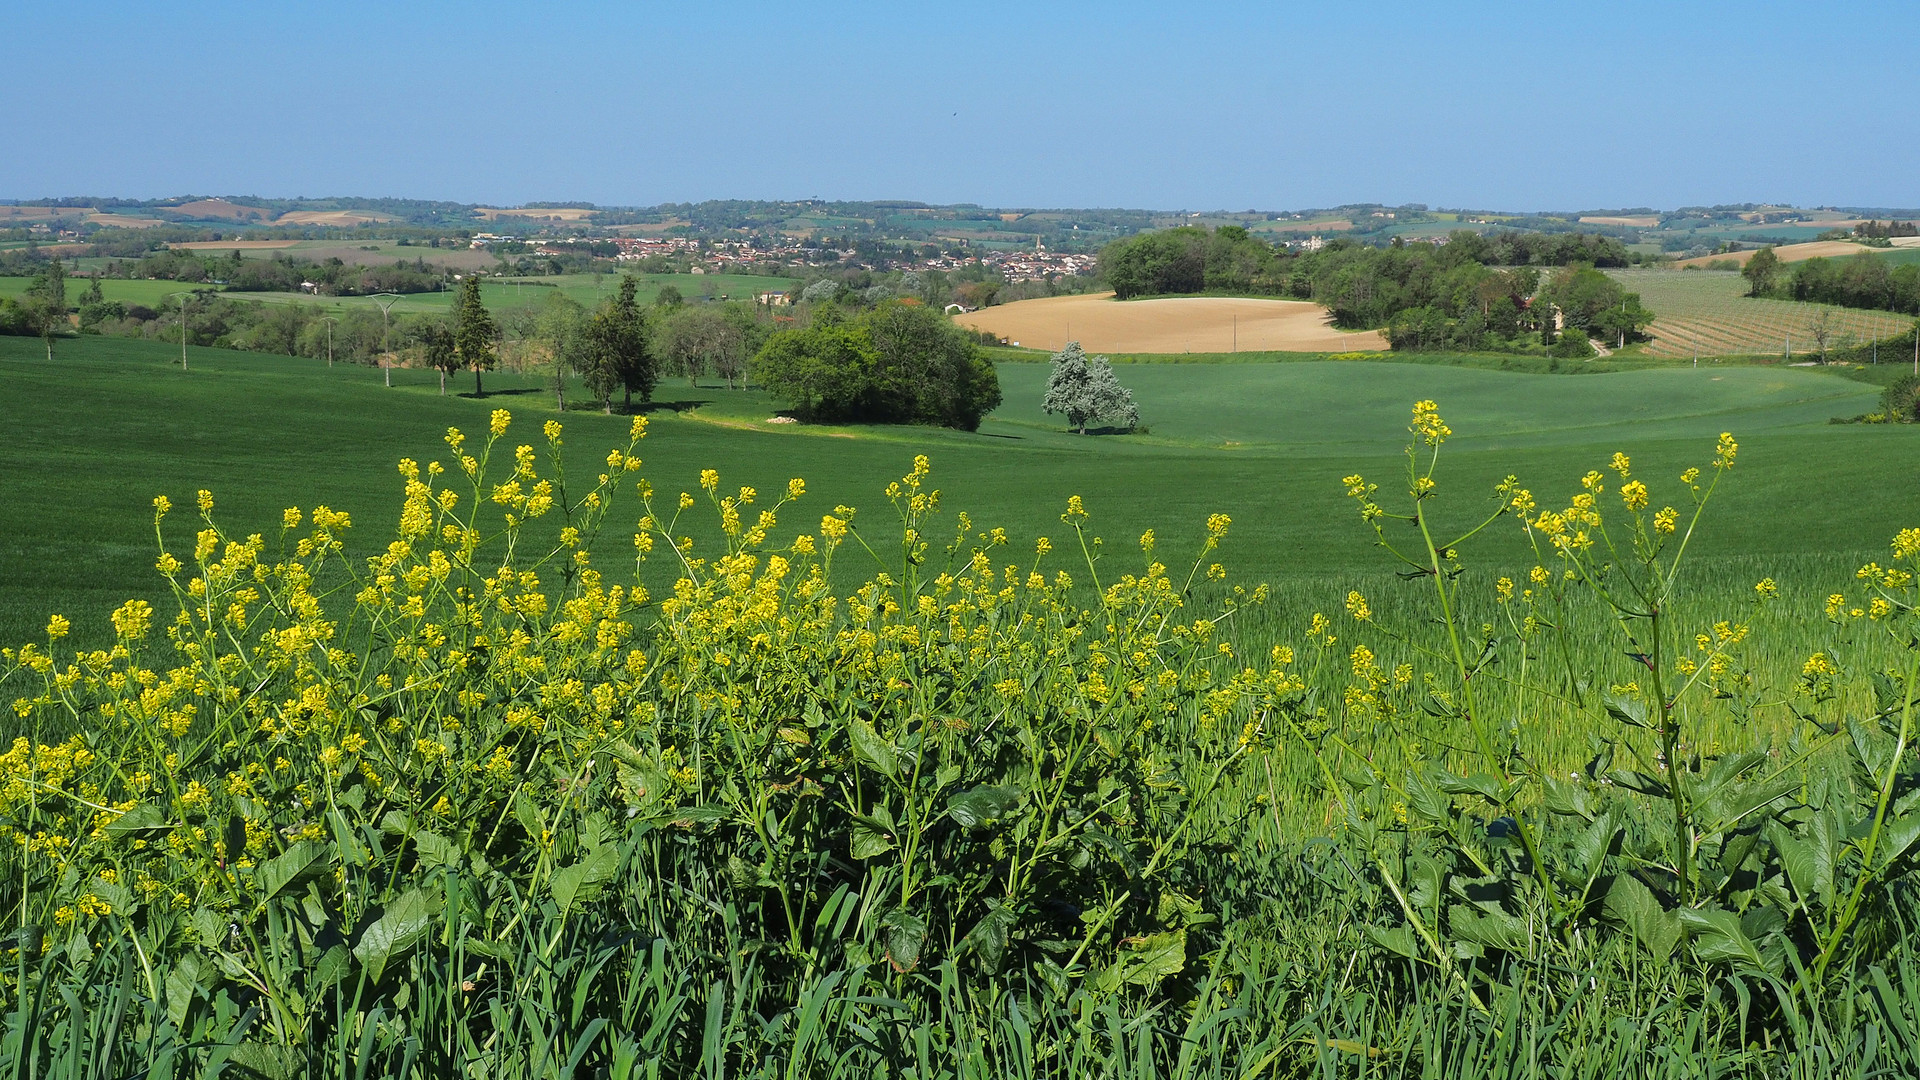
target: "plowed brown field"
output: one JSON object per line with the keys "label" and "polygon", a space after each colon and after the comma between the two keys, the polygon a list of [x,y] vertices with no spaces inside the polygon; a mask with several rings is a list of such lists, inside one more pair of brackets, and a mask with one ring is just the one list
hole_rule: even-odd
{"label": "plowed brown field", "polygon": [[1108,293],[1027,300],[954,316],[957,324],[992,333],[1023,346],[1056,350],[1072,339],[1091,352],[1158,353],[1257,351],[1335,352],[1386,349],[1387,341],[1376,331],[1346,332],[1330,327],[1325,309],[1310,302],[1243,298],[1205,297],[1117,301]]}

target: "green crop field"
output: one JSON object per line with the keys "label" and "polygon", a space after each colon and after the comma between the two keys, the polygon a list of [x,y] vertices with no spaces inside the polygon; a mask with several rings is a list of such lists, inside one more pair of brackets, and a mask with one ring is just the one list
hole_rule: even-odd
{"label": "green crop field", "polygon": [[[1895,526],[1908,508],[1876,495],[1910,481],[1910,429],[1829,427],[1825,420],[1871,410],[1876,389],[1816,372],[1738,367],[1547,377],[1421,364],[1312,362],[1289,364],[1133,365],[1122,368],[1151,432],[1129,437],[1075,437],[1038,411],[1045,365],[1001,365],[1006,402],[975,435],[920,428],[834,429],[834,433],[764,424],[780,407],[761,393],[663,383],[656,397],[688,412],[659,411],[647,454],[656,483],[686,486],[704,466],[764,489],[805,476],[823,504],[872,504],[874,488],[915,452],[929,453],[953,504],[1028,538],[1048,533],[1067,494],[1083,494],[1120,539],[1150,528],[1194,530],[1207,514],[1239,505],[1234,562],[1262,579],[1381,566],[1341,507],[1338,477],[1351,469],[1383,470],[1403,436],[1405,403],[1425,397],[1450,405],[1459,434],[1456,466],[1471,485],[1511,471],[1544,488],[1566,485],[1617,448],[1678,463],[1723,429],[1743,435],[1757,464],[1726,497],[1729,508],[1703,543],[1710,554],[1850,551]],[[490,376],[487,403],[438,395],[434,373],[397,369],[390,392],[372,369],[194,348],[188,377],[165,366],[177,352],[165,343],[86,338],[61,343],[50,367],[35,340],[0,339],[6,384],[0,539],[7,547],[0,631],[17,640],[52,606],[70,606],[97,631],[99,614],[126,596],[152,592],[143,507],[153,494],[213,487],[251,528],[263,527],[285,502],[325,501],[368,522],[367,543],[391,526],[394,459],[433,457],[446,426],[475,423],[493,405],[549,414],[553,403],[538,377]],[[570,413],[586,431],[621,428],[622,418]],[[1758,512],[1766,504],[1796,507],[1787,518]]]}
{"label": "green crop field", "polygon": [[1785,355],[1791,338],[1792,355],[1803,358],[1816,351],[1809,327],[1822,312],[1830,312],[1836,331],[1858,342],[1902,333],[1912,326],[1912,318],[1891,313],[1782,300],[1748,298],[1746,280],[1734,272],[1695,270],[1611,270],[1606,272],[1629,290],[1639,292],[1646,307],[1656,313],[1650,354],[1670,358],[1729,355]]}
{"label": "green crop field", "polygon": [[[108,300],[157,308],[169,294],[195,291],[212,287],[171,281],[103,279],[101,283],[103,293]],[[24,293],[32,279],[23,277],[0,277],[0,297],[16,298]],[[91,283],[86,280],[69,276],[66,282],[69,303],[75,303]]]}
{"label": "green crop field", "polygon": [[[621,275],[590,275],[582,274],[518,278],[482,278],[482,298],[494,312],[539,306],[547,296],[559,293],[590,307],[617,291]],[[687,300],[712,299],[752,300],[759,292],[785,290],[796,284],[792,279],[746,275],[640,274],[637,294],[641,304],[651,303],[664,286],[673,285]],[[377,305],[372,297],[319,297],[303,294],[263,293],[232,293],[233,298],[275,303],[315,303],[337,308]],[[447,311],[453,292],[407,294],[391,306],[395,314]]]}
{"label": "green crop field", "polygon": [[[1119,365],[1147,431],[1082,437],[1039,409],[1046,365],[1000,363],[1004,403],[977,431],[786,425],[768,394],[666,382],[635,445],[628,417],[556,409],[543,379],[491,374],[485,399],[439,395],[435,376],[197,348],[182,372],[164,342],[0,338],[0,638],[42,643],[0,659],[12,745],[0,794],[0,893],[22,924],[0,985],[0,1063],[41,1062],[37,1076],[169,1075],[226,1062],[250,1074],[833,1077],[1718,1076],[1911,1075],[1920,1057],[1920,964],[1904,946],[1920,833],[1916,532],[1920,427],[1826,423],[1872,409],[1878,389],[1822,370],[1604,362],[1559,375],[1500,370],[1507,357]],[[1380,533],[1412,561],[1392,562],[1346,489],[1404,513],[1410,439],[1437,486]],[[1518,500],[1549,550],[1536,555],[1510,515],[1473,525]],[[156,541],[153,497],[172,502]]]}

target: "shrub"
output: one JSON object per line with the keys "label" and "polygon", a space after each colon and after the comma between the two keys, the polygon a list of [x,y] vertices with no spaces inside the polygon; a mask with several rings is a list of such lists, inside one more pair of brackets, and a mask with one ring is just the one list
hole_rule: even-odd
{"label": "shrub", "polygon": [[1896,422],[1909,423],[1920,422],[1920,377],[1909,375],[1900,378],[1883,390],[1881,411],[1887,418]]}

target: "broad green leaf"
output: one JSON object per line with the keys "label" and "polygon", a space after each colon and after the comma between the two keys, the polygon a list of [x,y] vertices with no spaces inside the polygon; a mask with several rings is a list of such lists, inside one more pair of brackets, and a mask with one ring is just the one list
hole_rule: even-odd
{"label": "broad green leaf", "polygon": [[1742,927],[1738,915],[1721,909],[1704,909],[1682,908],[1678,910],[1679,919],[1689,932],[1694,954],[1704,962],[1743,965],[1751,969],[1765,972],[1768,968],[1758,949]]}
{"label": "broad green leaf", "polygon": [[1643,882],[1629,874],[1621,874],[1613,878],[1603,905],[1608,916],[1625,927],[1656,959],[1665,960],[1681,939],[1683,927],[1677,914],[1663,909],[1658,899]]}
{"label": "broad green leaf", "polygon": [[1643,701],[1636,697],[1608,692],[1604,699],[1605,710],[1610,717],[1622,723],[1641,728],[1649,728],[1647,706]]}
{"label": "broad green leaf", "polygon": [[418,829],[413,834],[413,838],[420,863],[424,868],[432,868],[457,865],[460,857],[460,850],[448,839],[430,830]]}
{"label": "broad green leaf", "polygon": [[1496,805],[1504,805],[1512,795],[1508,785],[1498,777],[1488,773],[1477,773],[1465,778],[1442,771],[1437,773],[1436,780],[1442,790],[1451,794],[1478,794]]}
{"label": "broad green leaf", "polygon": [[1431,823],[1443,824],[1449,821],[1452,815],[1452,800],[1424,777],[1412,772],[1406,780],[1406,804],[1409,811],[1418,818]]}
{"label": "broad green leaf", "polygon": [[389,962],[402,957],[424,938],[429,924],[430,910],[428,898],[419,888],[411,888],[384,906],[378,918],[365,928],[353,949],[354,955],[366,969],[370,980],[378,982]]}
{"label": "broad green leaf", "polygon": [[177,826],[167,820],[165,811],[157,805],[145,802],[120,815],[105,827],[106,834],[112,839],[154,839],[165,835]]}
{"label": "broad green leaf", "polygon": [[899,769],[898,760],[894,747],[875,731],[871,724],[861,718],[855,717],[849,720],[850,737],[856,756],[872,766],[888,779],[897,779]]}
{"label": "broad green leaf", "polygon": [[1898,817],[1890,817],[1884,824],[1880,850],[1876,855],[1883,867],[1898,859],[1920,840],[1920,811],[1913,811]]}
{"label": "broad green leaf", "polygon": [[1708,836],[1737,826],[1753,814],[1799,791],[1802,785],[1800,779],[1782,775],[1771,780],[1750,784],[1731,782],[1722,787],[1709,798],[1704,797],[1697,805],[1695,819]]}
{"label": "broad green leaf", "polygon": [[1591,797],[1586,788],[1576,783],[1549,776],[1545,776],[1542,784],[1543,806],[1550,812],[1565,816],[1575,816],[1591,820],[1596,816]]}
{"label": "broad green leaf", "polygon": [[986,785],[982,784],[949,799],[947,809],[949,816],[963,828],[976,829],[994,824],[1020,803],[1023,794],[1020,788],[1009,785]]}
{"label": "broad green leaf", "polygon": [[1636,770],[1626,769],[1615,769],[1607,774],[1606,779],[1619,787],[1641,794],[1657,798],[1668,798],[1668,790],[1665,784],[1657,778]]}
{"label": "broad green leaf", "polygon": [[185,1029],[188,1012],[199,989],[199,980],[206,966],[199,952],[187,951],[168,970],[165,982],[166,1012],[177,1028]]}
{"label": "broad green leaf", "polygon": [[990,971],[998,969],[1005,954],[1012,928],[1018,924],[1019,910],[1016,905],[995,900],[988,900],[989,910],[966,935],[958,947],[962,953],[971,952],[978,956],[984,967]]}
{"label": "broad green leaf", "polygon": [[549,888],[563,917],[579,902],[591,899],[598,894],[599,887],[616,876],[620,862],[619,850],[614,845],[605,844],[587,851],[578,862],[554,872]]}
{"label": "broad green leaf", "polygon": [[904,974],[918,966],[922,947],[927,931],[926,922],[901,908],[893,908],[882,918],[881,925],[885,932],[886,958],[896,971]]}
{"label": "broad green leaf", "polygon": [[1402,926],[1385,929],[1369,926],[1365,928],[1366,936],[1377,945],[1405,958],[1420,961],[1427,959],[1418,946],[1410,928]]}
{"label": "broad green leaf", "polygon": [[1153,986],[1166,977],[1180,972],[1185,965],[1187,943],[1185,929],[1181,929],[1126,939],[1116,960],[1099,974],[1097,983],[1102,990],[1111,991],[1126,985]]}
{"label": "broad green leaf", "polygon": [[247,1041],[233,1047],[226,1059],[229,1063],[265,1080],[289,1080],[297,1074],[298,1066],[293,1050],[253,1041]]}
{"label": "broad green leaf", "polygon": [[894,826],[890,812],[885,805],[876,805],[872,815],[853,815],[850,830],[849,848],[852,858],[864,860],[883,854],[895,847]]}
{"label": "broad green leaf", "polygon": [[329,868],[330,852],[327,846],[315,841],[303,840],[295,843],[284,852],[257,865],[253,875],[263,901],[271,900],[287,890],[296,887],[322,875]]}
{"label": "broad green leaf", "polygon": [[1809,823],[1806,837],[1797,836],[1778,821],[1769,823],[1766,832],[1800,901],[1809,911],[1831,912],[1834,904],[1834,869],[1839,850],[1837,844],[1838,838],[1829,826],[1833,815],[1830,809],[1819,814]]}
{"label": "broad green leaf", "polygon": [[1505,912],[1486,912],[1469,905],[1453,905],[1448,912],[1448,931],[1452,936],[1484,946],[1509,952],[1526,953],[1533,934],[1525,920]]}

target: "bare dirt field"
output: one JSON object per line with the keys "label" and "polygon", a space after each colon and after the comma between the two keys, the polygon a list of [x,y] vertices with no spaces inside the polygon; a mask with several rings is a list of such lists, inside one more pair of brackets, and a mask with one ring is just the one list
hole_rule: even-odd
{"label": "bare dirt field", "polygon": [[1349,332],[1332,329],[1322,306],[1302,301],[1212,297],[1115,301],[1109,293],[1028,300],[954,316],[958,324],[997,335],[1027,347],[1058,349],[1072,339],[1091,352],[1158,353],[1259,351],[1333,352],[1386,349],[1384,336],[1375,331]]}
{"label": "bare dirt field", "polygon": [[273,224],[281,226],[305,225],[331,227],[351,227],[363,224],[388,222],[396,220],[392,215],[366,210],[334,210],[330,211],[291,211],[280,216]]}
{"label": "bare dirt field", "polygon": [[134,229],[156,228],[168,224],[165,220],[157,218],[141,217],[102,212],[103,213],[89,213],[85,219],[87,223],[101,226]]}
{"label": "bare dirt field", "polygon": [[156,209],[172,213],[184,218],[230,220],[237,222],[269,222],[276,216],[272,209],[240,205],[224,199],[204,199],[173,206],[163,206]]}
{"label": "bare dirt field", "polygon": [[1584,216],[1579,218],[1579,222],[1583,224],[1608,225],[1625,227],[1652,228],[1658,227],[1660,219],[1657,215],[1642,215],[1640,216]]}
{"label": "bare dirt field", "polygon": [[503,217],[512,217],[535,220],[545,220],[571,222],[583,221],[591,218],[596,211],[583,208],[526,208],[512,209],[477,207],[474,210],[475,215],[485,220],[492,220]]}
{"label": "bare dirt field", "polygon": [[[1800,261],[1816,257],[1843,257],[1871,252],[1877,249],[1847,241],[1815,241],[1806,243],[1776,246],[1774,250],[1777,257],[1784,262]],[[1716,262],[1732,262],[1742,267],[1755,253],[1756,249],[1725,254],[1706,256],[1677,261],[1673,265],[1678,268],[1703,267]]]}

